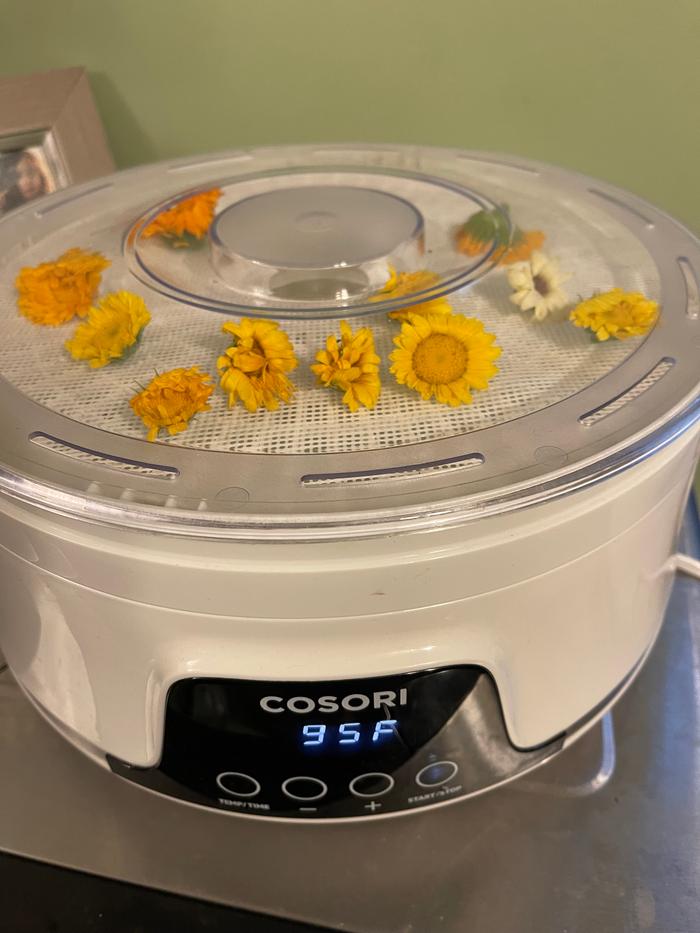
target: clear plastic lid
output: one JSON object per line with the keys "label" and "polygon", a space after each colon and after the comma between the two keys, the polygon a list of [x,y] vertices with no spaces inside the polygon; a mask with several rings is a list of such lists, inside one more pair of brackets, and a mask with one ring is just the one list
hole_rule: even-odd
{"label": "clear plastic lid", "polygon": [[[430,527],[559,495],[632,463],[693,421],[697,396],[699,338],[698,245],[691,235],[647,204],[606,185],[546,166],[482,154],[429,149],[360,146],[275,148],[143,167],[59,194],[0,219],[0,308],[5,343],[0,362],[0,490],[41,505],[98,520],[188,534],[306,538],[383,533],[397,528]],[[77,247],[109,258],[97,296],[125,290],[144,300],[151,318],[132,352],[95,370],[65,350],[79,319],[54,327],[39,326],[18,311],[17,276],[21,268],[40,266]],[[437,349],[445,344],[444,312],[454,321],[476,322],[489,340],[464,345],[488,376],[471,380],[469,400],[418,392],[410,372],[398,378],[397,341],[415,318],[430,319]],[[221,364],[242,320],[274,322],[294,353],[289,396],[251,413],[240,399],[230,408]],[[162,429],[152,443],[129,401],[158,374],[192,366],[209,375],[212,390],[208,405],[172,436]],[[323,385],[316,364],[330,336],[340,341],[342,319],[354,334],[368,327],[378,363],[368,369],[381,388],[373,405],[351,410],[337,384]],[[614,290],[638,296],[658,311],[636,332],[606,339],[570,319],[582,301]]]}

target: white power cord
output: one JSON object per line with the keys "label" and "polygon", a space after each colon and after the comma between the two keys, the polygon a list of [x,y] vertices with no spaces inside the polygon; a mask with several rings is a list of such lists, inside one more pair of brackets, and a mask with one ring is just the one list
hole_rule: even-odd
{"label": "white power cord", "polygon": [[687,555],[681,553],[675,555],[675,565],[676,569],[696,579],[700,579],[700,561]]}

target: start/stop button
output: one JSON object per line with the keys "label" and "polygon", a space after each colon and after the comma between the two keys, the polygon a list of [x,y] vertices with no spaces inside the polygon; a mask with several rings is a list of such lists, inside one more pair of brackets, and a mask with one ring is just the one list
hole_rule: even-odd
{"label": "start/stop button", "polygon": [[422,787],[430,788],[439,786],[446,783],[454,777],[458,770],[458,766],[455,762],[448,760],[444,760],[427,765],[418,772],[415,779],[417,784]]}

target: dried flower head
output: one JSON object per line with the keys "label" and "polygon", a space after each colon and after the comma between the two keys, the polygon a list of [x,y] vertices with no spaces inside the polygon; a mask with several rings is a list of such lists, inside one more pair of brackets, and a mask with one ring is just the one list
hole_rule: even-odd
{"label": "dried flower head", "polygon": [[492,258],[495,264],[507,265],[528,260],[536,250],[540,249],[545,239],[545,234],[539,230],[523,230],[516,226],[511,229],[508,206],[504,205],[500,208],[486,209],[476,212],[455,233],[455,247],[457,251],[469,256],[479,256],[493,246],[494,250]]}
{"label": "dried flower head", "polygon": [[577,305],[570,314],[570,319],[576,326],[590,329],[601,342],[613,338],[622,340],[647,333],[654,325],[658,319],[659,309],[657,302],[646,298],[642,293],[625,292],[617,287],[607,292],[595,295]]}
{"label": "dried flower head", "polygon": [[391,370],[398,382],[418,392],[425,401],[434,398],[440,403],[454,407],[472,402],[471,389],[486,390],[489,381],[498,371],[494,363],[502,351],[495,344],[495,336],[487,333],[479,320],[461,315],[435,316],[411,315],[402,325],[399,335],[394,338],[395,349],[390,356],[392,363]]}
{"label": "dried flower head", "polygon": [[15,282],[18,293],[18,306],[20,313],[36,324],[52,326],[57,326],[68,322],[76,316],[84,317],[91,306],[100,284],[102,272],[110,265],[110,261],[97,252],[91,253],[78,248],[73,248],[62,254],[56,261],[42,263],[34,267],[25,267],[20,270]]}
{"label": "dried flower head", "polygon": [[559,311],[567,305],[569,300],[567,294],[561,287],[571,276],[560,272],[557,260],[551,258],[540,252],[535,252],[529,261],[514,265],[506,274],[513,291],[509,299],[523,311],[532,311],[534,320],[542,321],[549,315]]}
{"label": "dried flower head", "polygon": [[202,239],[208,231],[214,217],[216,206],[221,193],[220,189],[216,188],[185,198],[155,217],[142,232],[144,239],[158,235],[164,237],[177,247],[189,246],[192,240],[197,241]]}
{"label": "dried flower head", "polygon": [[197,366],[186,369],[181,367],[155,376],[147,386],[130,400],[130,405],[135,414],[141,418],[148,430],[148,441],[155,441],[161,428],[167,430],[169,435],[174,435],[186,430],[190,421],[197,413],[209,410],[208,401],[214,389],[210,374],[201,372]]}
{"label": "dried flower head", "polygon": [[[381,290],[373,296],[372,301],[399,299],[429,289],[439,283],[440,277],[438,273],[428,270],[419,270],[412,272],[398,272],[390,266],[390,277]],[[409,314],[428,314],[439,315],[452,313],[452,306],[446,298],[440,297],[394,310],[388,313],[388,318],[401,321],[406,320]]]}
{"label": "dried flower head", "polygon": [[287,402],[292,398],[294,386],[286,374],[296,368],[298,362],[289,338],[276,322],[265,320],[253,320],[245,318],[238,323],[226,322],[221,329],[233,337],[233,342],[218,359],[217,364],[220,374],[220,382],[229,399],[229,406],[232,407],[240,400],[248,411],[255,412],[261,407],[271,410],[277,409],[280,400]]}
{"label": "dried flower head", "polygon": [[144,327],[150,322],[151,316],[142,298],[127,291],[121,291],[104,296],[96,306],[90,309],[86,320],[77,327],[72,338],[65,342],[66,348],[75,360],[87,360],[92,368],[100,368],[121,357],[136,344]]}
{"label": "dried flower head", "polygon": [[333,334],[326,339],[326,348],[316,354],[316,363],[311,365],[320,385],[336,388],[343,392],[343,401],[353,413],[363,406],[374,409],[380,393],[379,365],[381,360],[375,351],[373,333],[368,327],[361,328],[354,334],[346,321],[340,321],[340,340]]}

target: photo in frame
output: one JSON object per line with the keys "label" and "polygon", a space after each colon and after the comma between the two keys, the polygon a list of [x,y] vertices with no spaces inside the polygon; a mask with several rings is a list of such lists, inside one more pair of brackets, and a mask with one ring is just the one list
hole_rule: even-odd
{"label": "photo in frame", "polygon": [[110,173],[115,168],[100,117],[96,108],[85,69],[74,67],[29,75],[0,77],[0,216],[31,201],[62,188]]}

